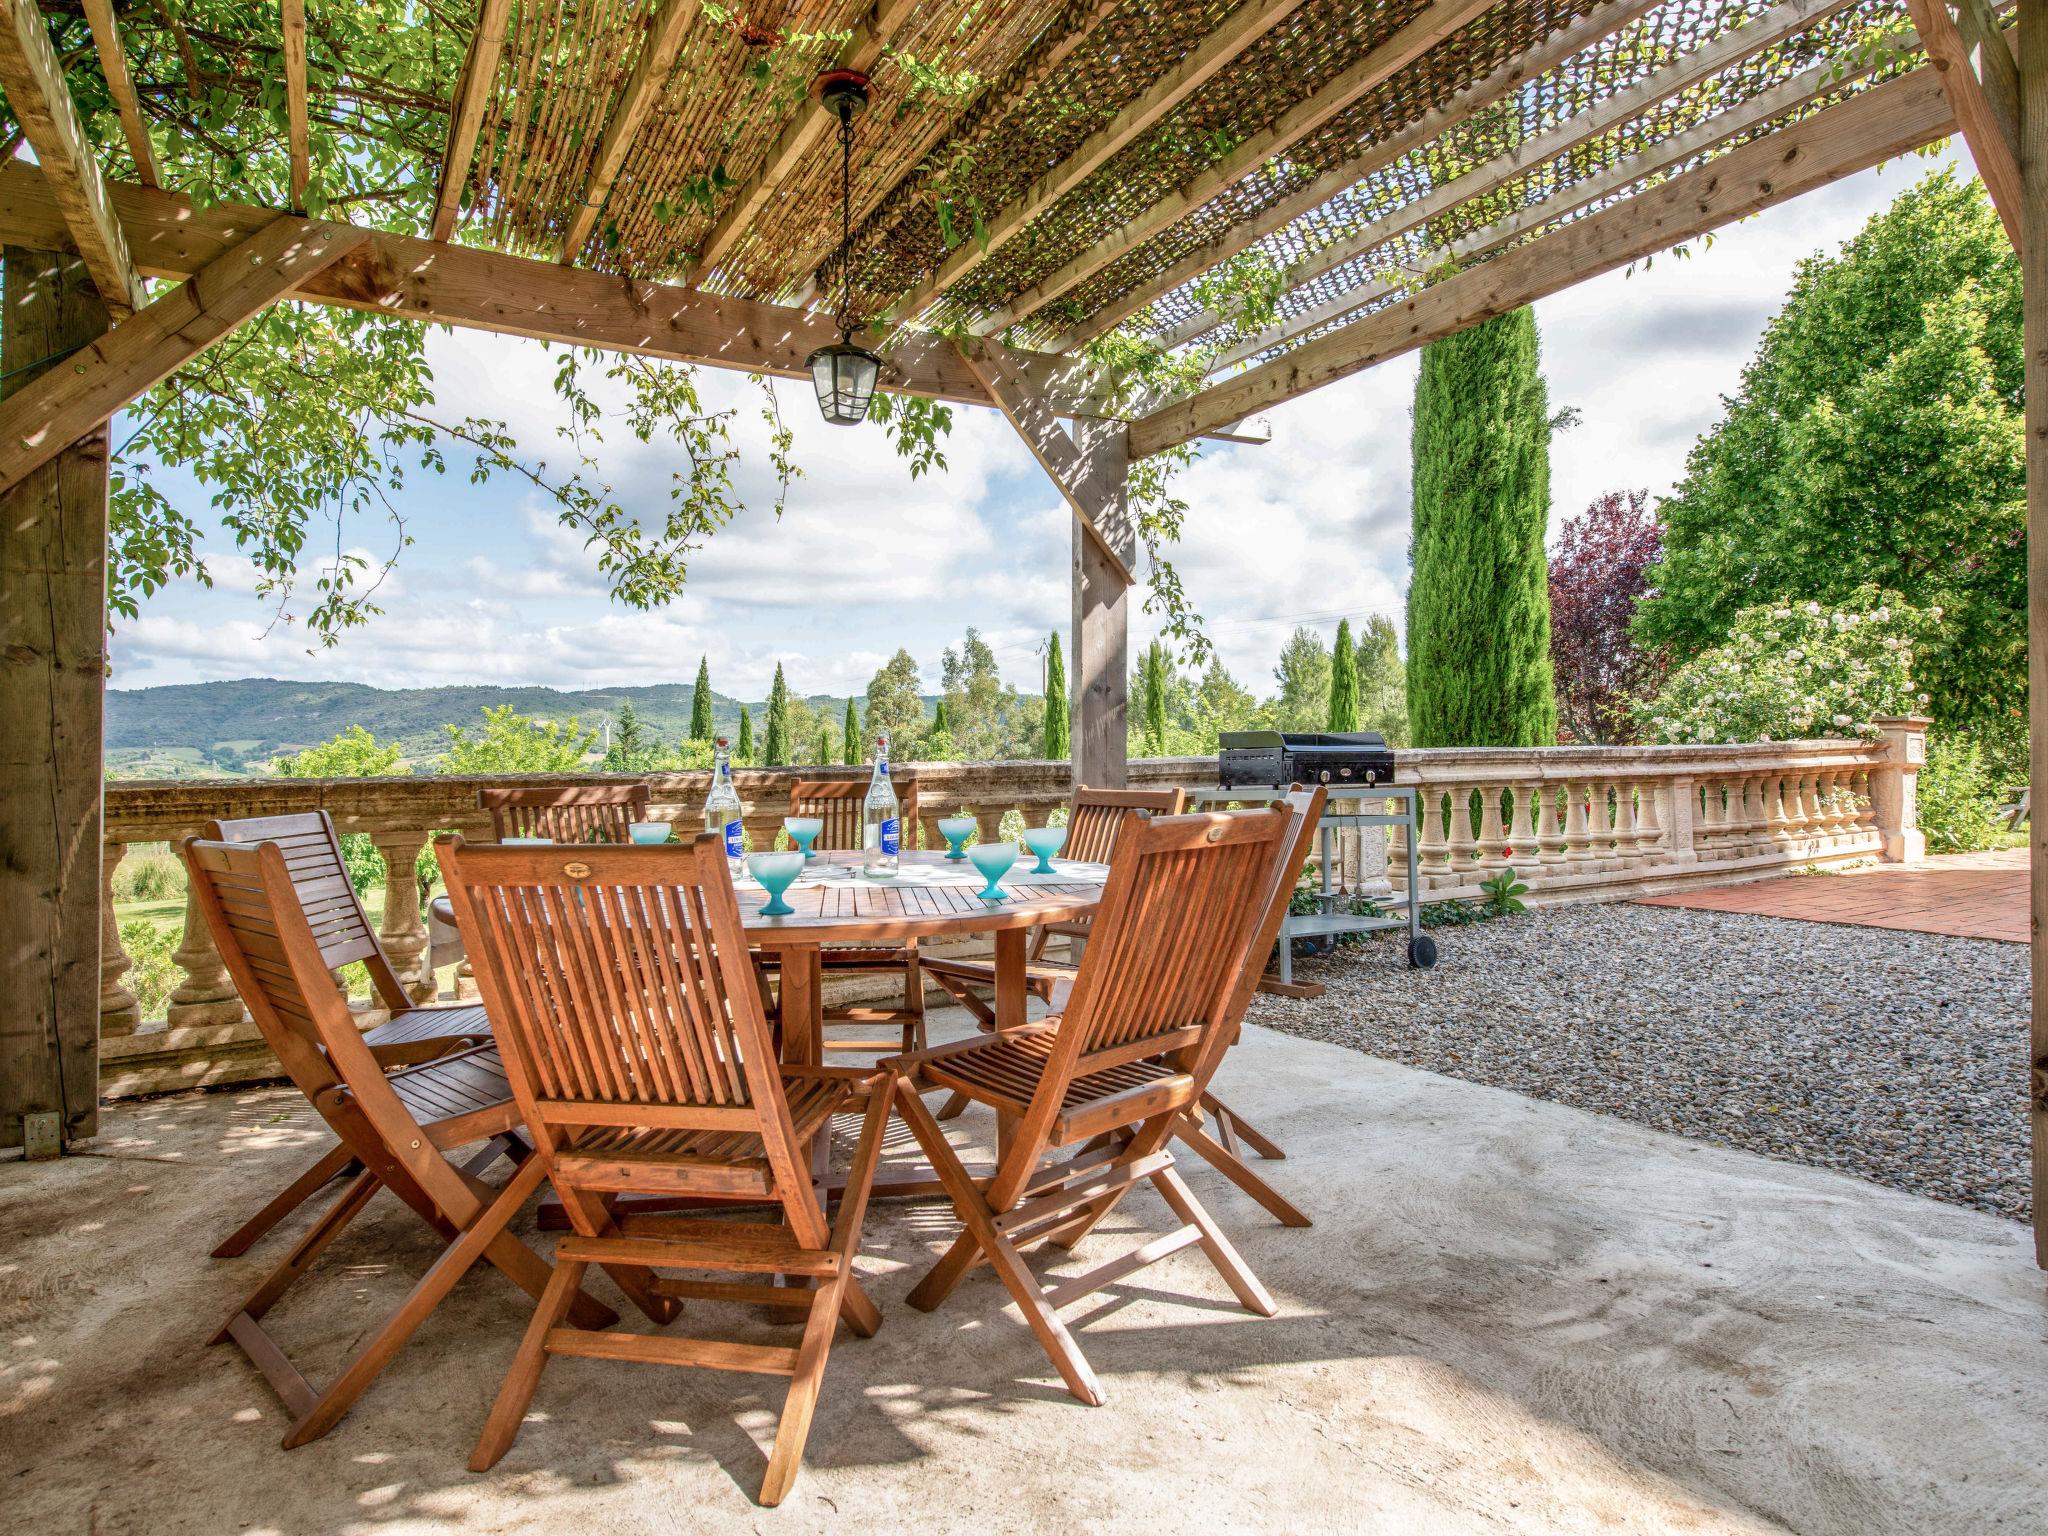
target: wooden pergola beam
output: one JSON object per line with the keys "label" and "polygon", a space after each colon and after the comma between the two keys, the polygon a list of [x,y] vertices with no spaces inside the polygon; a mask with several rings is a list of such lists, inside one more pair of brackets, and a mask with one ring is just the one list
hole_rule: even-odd
{"label": "wooden pergola beam", "polygon": [[587,181],[565,232],[557,259],[564,263],[575,262],[587,242],[643,122],[664,93],[686,27],[700,12],[698,0],[663,0],[650,22],[639,56],[608,121]]}
{"label": "wooden pergola beam", "polygon": [[305,194],[310,178],[310,140],[308,114],[307,41],[305,0],[282,0],[283,65],[286,89],[289,166],[290,207],[301,212],[305,206]]}
{"label": "wooden pergola beam", "polygon": [[1923,69],[1877,87],[1645,192],[1450,278],[1205,391],[1135,421],[1129,431],[1133,458],[1163,451],[1251,413],[1297,396],[1646,256],[1953,133],[1954,114],[1934,70]]}
{"label": "wooden pergola beam", "polygon": [[1395,34],[1214,165],[1197,174],[1174,193],[971,327],[976,335],[997,334],[1090,279],[1131,250],[1242,181],[1335,118],[1380,85],[1492,7],[1496,0],[1434,0]]}
{"label": "wooden pergola beam", "polygon": [[[1428,276],[1493,251],[1532,230],[1668,169],[1870,72],[1867,64],[1844,75],[1834,64],[1822,62],[1742,104],[1729,109],[1565,189],[1423,255],[1403,268],[1411,278]],[[1413,281],[1373,280],[1266,328],[1220,353],[1209,366],[1208,373],[1217,374],[1339,319],[1377,300],[1416,286]]]}
{"label": "wooden pergola beam", "polygon": [[[1433,188],[1345,238],[1314,251],[1287,271],[1283,284],[1290,289],[1309,283],[1404,235],[1466,201],[1495,191],[1534,169],[1608,131],[1623,126],[1646,111],[1799,32],[1847,4],[1850,0],[1789,0],[1759,18],[1678,59],[1593,107]],[[1158,338],[1166,348],[1182,345],[1225,323],[1223,315],[1204,311]]]}
{"label": "wooden pergola beam", "polygon": [[1104,305],[1053,343],[1052,351],[1072,352],[1130,319],[1156,300],[1194,280],[1324,204],[1368,176],[1436,138],[1460,122],[1523,87],[1563,61],[1640,18],[1663,0],[1609,0],[1559,29],[1397,133],[1366,147],[1361,153],[1320,176],[1305,187],[1253,213],[1232,228],[1113,301]]}
{"label": "wooden pergola beam", "polygon": [[33,151],[71,234],[70,248],[77,251],[100,294],[117,318],[148,303],[146,289],[137,276],[119,226],[110,209],[106,185],[56,57],[42,15],[33,0],[0,0],[0,82],[24,135]]}
{"label": "wooden pergola beam", "polygon": [[[1963,10],[1980,42],[1976,45],[1966,41],[1945,0],[1908,0],[1909,10],[1930,63],[1941,78],[1976,167],[2016,251],[2022,249],[2023,232],[2021,174],[2018,156],[2018,121],[2007,85],[2016,92],[2016,81],[1999,78],[2000,65],[2012,66],[2011,55],[1989,15],[1971,16],[1967,2]],[[2000,81],[1987,89],[1986,78]],[[1986,76],[1979,77],[1980,60]],[[1994,92],[2005,98],[1996,102]]]}
{"label": "wooden pergola beam", "polygon": [[[806,357],[839,335],[829,316],[499,253],[368,230],[363,245],[301,286],[299,298],[417,320],[652,356],[680,362],[807,379]],[[278,210],[231,203],[200,208],[178,194],[119,183],[110,186],[111,205],[140,272],[183,281],[278,218]],[[949,339],[903,331],[885,345],[884,389],[986,407],[996,403]],[[78,249],[49,183],[34,165],[18,160],[0,164],[0,242],[53,251]],[[1040,354],[1012,353],[1015,367],[1062,414],[1109,414],[1084,365]]]}
{"label": "wooden pergola beam", "polygon": [[362,247],[371,238],[368,230],[281,214],[265,227],[53,369],[0,402],[0,494],[8,490],[278,298]]}
{"label": "wooden pergola beam", "polygon": [[153,187],[160,184],[160,172],[151,141],[141,115],[140,104],[122,46],[112,0],[83,0],[84,10],[110,94],[115,103],[125,139],[141,183]]}
{"label": "wooden pergola beam", "polygon": [[450,112],[449,134],[440,170],[430,234],[433,241],[444,242],[451,238],[460,209],[462,188],[469,175],[488,102],[495,82],[505,42],[510,0],[483,0]]}
{"label": "wooden pergola beam", "polygon": [[[802,164],[833,127],[833,119],[808,98],[771,148],[762,165],[732,197],[695,254],[692,274],[698,282],[711,273],[785,180]],[[880,0],[856,28],[837,58],[836,67],[867,72],[880,60],[885,47],[914,9],[918,0]]]}
{"label": "wooden pergola beam", "polygon": [[888,308],[899,320],[914,320],[946,291],[1029,226],[1031,222],[1158,123],[1256,41],[1298,9],[1304,0],[1244,0],[1195,50],[1062,161],[1031,184],[1022,195],[987,222],[984,239],[970,238],[953,251],[926,282],[902,296]]}

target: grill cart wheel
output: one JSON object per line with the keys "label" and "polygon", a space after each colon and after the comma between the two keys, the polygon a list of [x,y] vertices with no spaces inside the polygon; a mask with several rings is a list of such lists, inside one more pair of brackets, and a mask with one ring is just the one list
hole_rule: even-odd
{"label": "grill cart wheel", "polygon": [[1438,947],[1434,938],[1426,934],[1420,934],[1410,940],[1408,950],[1408,960],[1411,969],[1427,969],[1435,967],[1438,957]]}

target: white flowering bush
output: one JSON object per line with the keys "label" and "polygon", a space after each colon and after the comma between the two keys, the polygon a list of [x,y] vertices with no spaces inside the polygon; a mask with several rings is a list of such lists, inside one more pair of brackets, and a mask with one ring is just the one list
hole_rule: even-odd
{"label": "white flowering bush", "polygon": [[1645,733],[1653,740],[1669,743],[1760,742],[1826,737],[1871,738],[1879,718],[1925,712],[1931,697],[1914,682],[1914,659],[1937,635],[1943,609],[1912,607],[1893,594],[1866,585],[1845,602],[1832,605],[1811,601],[1759,605],[1740,610],[1725,642],[1698,654],[1671,671],[1660,693],[1640,707]]}

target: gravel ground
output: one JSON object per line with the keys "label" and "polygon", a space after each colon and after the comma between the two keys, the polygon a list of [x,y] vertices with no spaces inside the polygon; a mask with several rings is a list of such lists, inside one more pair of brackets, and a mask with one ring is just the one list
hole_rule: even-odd
{"label": "gravel ground", "polygon": [[1618,904],[1559,907],[1464,928],[1434,930],[1443,954],[1434,971],[1410,972],[1402,945],[1382,941],[1296,965],[1297,978],[1329,986],[1314,1002],[1260,996],[1251,1015],[1256,1023],[1429,1070],[1628,1120],[1686,1137],[1853,1174],[1888,1186],[2024,1221],[2030,1213],[2025,1075],[2029,983],[2024,945],[1749,916]]}

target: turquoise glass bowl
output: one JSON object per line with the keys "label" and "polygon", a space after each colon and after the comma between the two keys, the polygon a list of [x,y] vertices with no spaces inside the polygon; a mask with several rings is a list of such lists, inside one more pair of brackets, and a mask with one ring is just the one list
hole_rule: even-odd
{"label": "turquoise glass bowl", "polygon": [[978,893],[981,900],[994,902],[1005,899],[1006,894],[998,884],[1001,877],[1015,864],[1018,855],[1016,844],[1007,842],[980,843],[968,850],[967,855],[987,882],[985,889]]}
{"label": "turquoise glass bowl", "polygon": [[1022,841],[1039,860],[1030,872],[1040,874],[1055,873],[1051,858],[1065,843],[1067,832],[1065,826],[1048,826],[1034,829],[1028,828],[1022,832]]}
{"label": "turquoise glass bowl", "polygon": [[671,836],[672,824],[667,822],[629,822],[628,829],[631,842],[638,845],[652,845],[666,843]]}
{"label": "turquoise glass bowl", "polygon": [[793,815],[785,817],[784,826],[803,859],[807,861],[815,857],[813,845],[823,829],[823,818]]}
{"label": "turquoise glass bowl", "polygon": [[978,823],[975,818],[969,816],[941,817],[936,823],[938,829],[949,845],[948,860],[959,861],[966,859],[965,842],[977,831]]}
{"label": "turquoise glass bowl", "polygon": [[760,910],[762,916],[776,916],[792,914],[796,909],[783,899],[784,893],[803,870],[804,855],[798,852],[750,854],[747,859],[747,867],[754,879],[768,891],[770,899]]}

